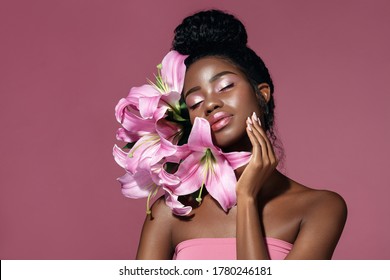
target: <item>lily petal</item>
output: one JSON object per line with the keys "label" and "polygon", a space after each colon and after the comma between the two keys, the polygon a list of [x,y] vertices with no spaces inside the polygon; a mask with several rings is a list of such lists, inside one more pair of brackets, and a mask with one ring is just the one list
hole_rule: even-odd
{"label": "lily petal", "polygon": [[188,147],[187,143],[186,145],[185,143],[184,145],[176,147],[176,151],[175,154],[166,157],[166,161],[169,162],[176,163],[180,163],[180,161],[188,157],[192,152]]}
{"label": "lily petal", "polygon": [[123,128],[119,128],[117,131],[116,135],[116,139],[122,141],[129,143],[132,143],[137,141],[140,137],[139,132],[136,132],[134,133],[130,131],[128,131]]}
{"label": "lily petal", "polygon": [[164,163],[159,163],[151,167],[151,172],[152,178],[156,185],[163,186],[167,187],[169,189],[181,183],[180,179],[175,175],[167,172],[163,167]]}
{"label": "lily petal", "polygon": [[225,212],[230,208],[236,204],[236,185],[237,181],[234,172],[232,168],[227,161],[221,157],[216,157],[216,162],[213,166],[213,173],[209,173],[206,180],[206,188],[211,196],[218,201],[221,206]]}
{"label": "lily petal", "polygon": [[140,112],[133,108],[129,106],[124,112],[123,118],[122,121],[122,126],[128,131],[136,132],[140,137],[146,133],[156,132],[155,131],[155,120],[153,119],[144,119],[140,114]]}
{"label": "lily petal", "polygon": [[133,174],[135,173],[137,169],[143,169],[150,170],[150,160],[155,154],[159,148],[160,137],[156,134],[148,134],[141,137],[134,145],[129,152],[128,157],[126,160],[126,164],[125,169]]}
{"label": "lily petal", "polygon": [[212,142],[212,140],[210,126],[207,120],[203,118],[196,117],[188,140],[188,144],[193,151],[203,152],[207,147],[215,147]]}
{"label": "lily petal", "polygon": [[159,142],[148,148],[148,150],[144,152],[143,153],[139,161],[139,168],[150,169],[150,167],[156,164],[162,160],[165,157],[175,154],[177,146],[173,145],[172,143],[167,140],[163,138],[159,138]]}
{"label": "lily petal", "polygon": [[249,152],[232,152],[228,153],[223,153],[224,156],[228,161],[230,165],[234,170],[249,163],[251,157],[251,153]]}
{"label": "lily petal", "polygon": [[184,206],[181,202],[178,201],[178,196],[173,194],[170,190],[164,188],[166,192],[165,193],[165,198],[166,204],[168,207],[172,209],[172,211],[175,215],[184,216],[188,215],[192,210],[192,207],[188,206]]}
{"label": "lily petal", "polygon": [[148,98],[152,98],[157,96],[161,96],[160,92],[157,90],[152,85],[148,84],[144,84],[144,85],[137,87],[132,87],[127,98],[132,98],[131,100],[136,103],[139,103],[138,100],[143,97]]}
{"label": "lily petal", "polygon": [[115,108],[115,114],[116,120],[120,123],[124,122],[123,121],[123,119],[124,111],[129,104],[130,104],[129,100],[125,98],[121,98],[117,104]]}
{"label": "lily petal", "polygon": [[155,96],[153,97],[141,97],[139,100],[139,104],[140,114],[144,119],[148,119],[152,118],[156,110],[160,100],[161,96]]}
{"label": "lily petal", "polygon": [[135,199],[147,197],[155,185],[147,171],[137,171],[134,175],[127,173],[117,179],[121,184],[122,194],[127,197]]}
{"label": "lily petal", "polygon": [[160,107],[164,107],[167,109],[175,110],[179,110],[180,109],[180,105],[179,102],[181,98],[181,93],[173,91],[170,92],[162,95],[161,98],[159,105]]}
{"label": "lily petal", "polygon": [[201,158],[201,154],[196,152],[189,154],[180,165],[175,175],[180,178],[181,182],[177,187],[172,190],[177,195],[185,195],[190,194],[201,188],[205,181],[205,176],[203,168],[199,163]]}
{"label": "lily petal", "polygon": [[114,145],[113,150],[113,154],[114,158],[118,165],[124,168],[126,167],[127,153],[126,153],[120,149],[117,145]]}
{"label": "lily petal", "polygon": [[156,130],[159,135],[163,138],[168,140],[174,144],[176,145],[179,139],[177,137],[183,129],[182,126],[176,123],[168,121],[164,119],[161,119],[156,122]]}
{"label": "lily petal", "polygon": [[168,85],[171,90],[176,92],[181,93],[183,87],[186,68],[184,61],[187,57],[187,56],[182,55],[176,51],[171,51],[163,58],[162,63],[161,75],[163,79]]}

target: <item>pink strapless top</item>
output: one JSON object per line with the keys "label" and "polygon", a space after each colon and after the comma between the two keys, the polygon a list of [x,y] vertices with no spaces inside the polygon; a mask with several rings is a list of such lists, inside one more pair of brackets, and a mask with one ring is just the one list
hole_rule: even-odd
{"label": "pink strapless top", "polygon": [[[190,239],[179,243],[176,247],[173,260],[236,260],[236,238],[197,238],[195,239]],[[265,239],[269,254],[271,260],[283,260],[291,250],[294,245],[283,240],[267,237]]]}

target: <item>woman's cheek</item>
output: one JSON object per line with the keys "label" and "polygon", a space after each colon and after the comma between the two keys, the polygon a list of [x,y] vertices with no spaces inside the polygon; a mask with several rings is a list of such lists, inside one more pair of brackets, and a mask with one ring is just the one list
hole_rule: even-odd
{"label": "woman's cheek", "polygon": [[255,111],[257,112],[259,108],[258,101],[254,92],[249,88],[241,88],[236,91],[229,94],[229,96],[226,96],[225,104],[227,104],[236,111],[236,114],[242,115],[245,119],[249,116]]}
{"label": "woman's cheek", "polygon": [[238,90],[234,92],[226,93],[224,95],[224,99],[225,99],[224,103],[229,105],[230,107],[235,108],[240,107],[240,103],[241,105],[243,101],[244,101],[240,95],[240,93]]}

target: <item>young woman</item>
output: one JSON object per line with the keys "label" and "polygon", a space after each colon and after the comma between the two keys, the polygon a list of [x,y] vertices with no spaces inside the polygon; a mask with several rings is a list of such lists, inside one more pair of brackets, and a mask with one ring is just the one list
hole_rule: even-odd
{"label": "young woman", "polygon": [[268,70],[261,59],[247,45],[247,35],[244,25],[233,16],[216,10],[211,10],[198,13],[186,18],[176,29],[173,49],[188,57],[185,62],[187,68],[182,95],[188,108],[191,123],[197,117],[204,118],[210,123],[214,144],[225,152],[240,151],[248,151],[252,153],[251,162],[235,171],[237,182],[236,188],[237,204],[226,213],[213,197],[206,193],[200,205],[194,208],[189,217],[180,217],[173,215],[171,209],[167,207],[163,198],[158,199],[152,207],[153,217],[146,217],[137,254],[137,259],[307,259],[330,259],[341,235],[347,216],[347,209],[344,200],[337,194],[331,191],[311,189],[292,180],[276,170],[278,159],[274,151],[276,137],[273,132],[274,111],[273,84]]}

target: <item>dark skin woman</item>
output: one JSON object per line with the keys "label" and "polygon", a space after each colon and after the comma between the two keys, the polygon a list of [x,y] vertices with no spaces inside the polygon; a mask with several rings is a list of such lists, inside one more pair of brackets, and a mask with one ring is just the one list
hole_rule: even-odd
{"label": "dark skin woman", "polygon": [[[331,191],[313,189],[302,185],[287,177],[277,170],[278,160],[270,137],[270,133],[273,117],[266,116],[271,108],[273,115],[273,85],[270,78],[254,78],[244,63],[238,62],[231,55],[237,48],[231,51],[220,51],[216,50],[189,58],[184,84],[183,97],[187,106],[191,122],[197,117],[204,118],[210,122],[214,144],[225,152],[238,151],[248,151],[253,154],[248,164],[235,170],[237,181],[236,190],[237,204],[227,212],[222,209],[216,200],[208,194],[204,196],[201,204],[193,209],[188,219],[173,215],[171,209],[165,205],[164,198],[157,199],[152,208],[153,217],[146,217],[137,254],[137,259],[172,259],[176,245],[185,240],[200,238],[221,238],[232,237],[236,238],[236,251],[237,259],[270,259],[264,240],[266,236],[292,243],[293,247],[285,259],[330,259],[341,235],[347,216],[347,207],[342,197]],[[224,16],[226,14],[212,10],[208,15]],[[223,117],[215,121],[216,114]],[[265,106],[269,106],[266,112]]]}

